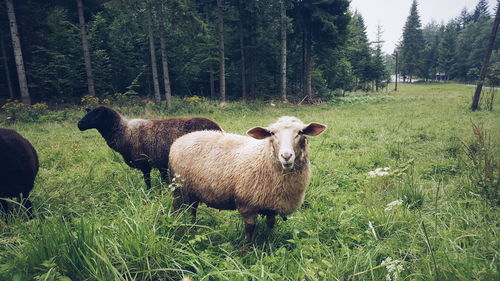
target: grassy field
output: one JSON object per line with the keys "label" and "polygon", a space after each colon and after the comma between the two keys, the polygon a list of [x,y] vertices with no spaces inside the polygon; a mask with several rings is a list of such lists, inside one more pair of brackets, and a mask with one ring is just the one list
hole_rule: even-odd
{"label": "grassy field", "polygon": [[[400,92],[338,99],[320,106],[309,107],[257,104],[230,104],[224,109],[212,109],[180,114],[184,116],[201,115],[216,121],[227,131],[241,133],[254,126],[267,125],[279,116],[292,114],[305,122],[318,122],[329,125],[327,131],[319,137],[310,138],[313,176],[303,206],[286,221],[279,220],[273,233],[266,233],[263,219],[258,221],[254,249],[245,250],[241,217],[234,211],[220,211],[201,206],[197,224],[191,225],[189,213],[173,213],[168,186],[161,184],[157,172],[153,178],[154,189],[146,190],[140,173],[125,165],[120,155],[112,151],[95,130],[80,132],[75,124],[85,111],[72,110],[65,122],[17,123],[0,123],[1,127],[15,128],[33,143],[40,156],[41,168],[31,196],[37,217],[28,221],[20,210],[0,223],[0,280],[179,280],[186,277],[196,280],[499,280],[500,239],[499,234],[500,213],[496,202],[485,197],[481,188],[498,191],[498,180],[489,184],[480,180],[484,170],[496,163],[495,174],[499,176],[500,136],[500,110],[469,112],[473,88],[454,84],[401,85]],[[478,144],[472,130],[471,121],[483,127],[491,137],[489,149]],[[121,108],[129,117],[164,118],[173,116],[142,109]],[[465,143],[477,157],[497,157],[496,162],[480,161],[475,166],[463,150]],[[389,166],[391,175],[369,178],[368,172]]]}

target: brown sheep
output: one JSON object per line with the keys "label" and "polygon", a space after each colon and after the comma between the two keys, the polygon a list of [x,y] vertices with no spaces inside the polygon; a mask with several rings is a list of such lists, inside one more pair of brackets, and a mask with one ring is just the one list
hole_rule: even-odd
{"label": "brown sheep", "polygon": [[190,206],[194,222],[198,205],[201,201],[211,207],[223,210],[238,210],[245,222],[245,238],[249,243],[252,239],[257,214],[266,215],[268,228],[274,228],[276,214],[286,216],[297,210],[302,204],[310,175],[308,142],[305,135],[316,136],[323,132],[327,126],[316,123],[305,125],[297,118],[284,116],[268,127],[257,127],[250,129],[247,133],[251,137],[214,131],[194,132],[177,139],[172,146],[169,157],[171,174],[179,185],[174,190],[174,207],[178,208],[184,204]]}
{"label": "brown sheep", "polygon": [[128,165],[133,168],[141,170],[144,176],[144,181],[149,189],[151,186],[150,173],[153,167],[159,169],[162,179],[168,181],[168,156],[171,144],[179,137],[187,133],[203,130],[222,130],[218,124],[206,118],[177,118],[162,120],[156,120],[134,119],[128,120],[112,109],[106,106],[100,106],[89,111],[78,123],[78,128],[82,131],[94,128],[100,133],[110,147],[121,154]]}
{"label": "brown sheep", "polygon": [[[28,197],[34,185],[35,178],[39,169],[39,161],[36,151],[29,141],[13,130],[0,128],[0,197],[5,198],[14,197],[23,198],[23,205],[27,210],[30,217],[32,217],[32,204]],[[8,202],[4,200],[0,200],[1,206],[5,212],[9,212]]]}

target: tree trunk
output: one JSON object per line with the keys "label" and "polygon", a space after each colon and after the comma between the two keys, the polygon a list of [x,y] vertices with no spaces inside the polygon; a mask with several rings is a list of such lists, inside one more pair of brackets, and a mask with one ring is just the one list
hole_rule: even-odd
{"label": "tree trunk", "polygon": [[256,90],[256,64],[257,52],[256,48],[257,44],[257,35],[258,25],[257,16],[253,10],[248,18],[253,19],[253,23],[252,20],[249,25],[249,38],[250,42],[247,48],[248,59],[247,61],[249,65],[248,73],[249,83],[249,99],[256,99],[257,95]]}
{"label": "tree trunk", "polygon": [[249,55],[250,61],[249,77],[250,81],[250,98],[255,99],[257,95],[256,92],[256,40],[256,33],[252,29],[250,40],[250,57]]}
{"label": "tree trunk", "polygon": [[14,99],[14,94],[12,86],[7,58],[3,37],[0,36],[0,41],[2,52],[3,61],[5,74],[6,78],[6,82],[9,92],[9,97],[10,99]]}
{"label": "tree trunk", "polygon": [[169,77],[168,60],[165,41],[164,36],[165,36],[163,32],[165,28],[164,23],[165,23],[164,8],[163,3],[159,3],[157,7],[158,14],[159,16],[159,20],[163,28],[159,31],[160,37],[160,48],[162,59],[162,65],[164,85],[165,96],[167,104],[167,108],[169,111],[172,107],[172,99],[170,81]]}
{"label": "tree trunk", "polygon": [[225,102],[226,98],[225,93],[225,72],[224,49],[224,31],[223,8],[223,0],[217,0],[218,20],[218,36],[219,40],[218,44],[219,52],[219,74],[220,92],[221,102]]}
{"label": "tree trunk", "polygon": [[398,79],[398,52],[395,52],[396,57],[395,72],[395,87],[394,91],[397,91]]}
{"label": "tree trunk", "polygon": [[494,24],[493,22],[492,29],[490,35],[488,46],[485,52],[482,64],[480,75],[475,92],[473,97],[473,101],[471,106],[471,110],[475,111],[475,110],[479,109],[479,102],[482,89],[486,75],[488,70],[491,54],[500,22],[500,4],[497,4],[497,9]]}
{"label": "tree trunk", "polygon": [[306,97],[307,101],[312,102],[312,49],[312,36],[310,28],[308,28],[306,35],[306,45],[305,53],[306,75]]}
{"label": "tree trunk", "polygon": [[12,41],[12,44],[15,58],[16,66],[18,77],[22,102],[25,104],[31,104],[31,100],[30,95],[28,89],[26,75],[25,71],[21,46],[17,25],[13,3],[13,0],[6,0],[6,3]]}
{"label": "tree trunk", "polygon": [[155,45],[153,34],[152,17],[151,13],[152,13],[150,6],[147,11],[148,29],[149,44],[150,50],[151,62],[152,74],[154,90],[154,97],[156,105],[160,105],[161,103],[161,99],[159,85],[156,60]]}
{"label": "tree trunk", "polygon": [[305,97],[307,95],[306,92],[306,86],[305,88],[306,82],[305,84],[306,78],[306,34],[305,30],[302,30],[302,59],[301,63],[302,65],[300,81],[300,85],[302,93]]}
{"label": "tree trunk", "polygon": [[210,95],[212,100],[215,100],[216,98],[215,83],[214,74],[214,70],[212,65],[210,65],[209,73],[210,87]]}
{"label": "tree trunk", "polygon": [[160,37],[160,45],[162,58],[163,76],[164,81],[165,95],[167,103],[167,109],[171,110],[172,106],[172,102],[171,89],[170,83],[168,66],[168,62],[165,43],[164,36]]}
{"label": "tree trunk", "polygon": [[242,99],[247,101],[246,82],[246,71],[245,58],[244,37],[243,23],[242,10],[242,1],[239,1],[239,26],[238,24],[239,30],[240,51],[241,59],[241,65],[240,63],[241,71],[242,95]]}
{"label": "tree trunk", "polygon": [[87,79],[88,95],[95,96],[95,91],[94,84],[92,67],[91,60],[89,43],[88,42],[85,27],[85,23],[82,0],[76,0],[79,20],[80,29],[83,49],[85,67]]}
{"label": "tree trunk", "polygon": [[287,79],[286,75],[287,53],[287,26],[286,11],[284,1],[286,0],[280,0],[280,8],[281,30],[281,58],[280,81],[280,87],[281,97],[283,102],[287,102]]}

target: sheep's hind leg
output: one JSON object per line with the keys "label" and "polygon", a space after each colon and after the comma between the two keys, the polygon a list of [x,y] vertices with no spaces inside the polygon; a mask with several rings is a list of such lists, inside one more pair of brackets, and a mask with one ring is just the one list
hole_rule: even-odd
{"label": "sheep's hind leg", "polygon": [[192,224],[195,224],[196,222],[197,210],[199,203],[200,202],[196,201],[191,204],[189,208],[190,208],[192,217]]}

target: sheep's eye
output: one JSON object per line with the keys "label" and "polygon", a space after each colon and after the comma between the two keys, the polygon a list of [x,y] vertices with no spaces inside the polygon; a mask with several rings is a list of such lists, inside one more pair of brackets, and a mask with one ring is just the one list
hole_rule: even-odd
{"label": "sheep's eye", "polygon": [[273,136],[276,134],[274,132],[270,132],[270,135]]}

